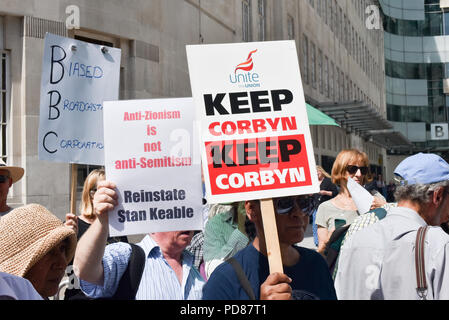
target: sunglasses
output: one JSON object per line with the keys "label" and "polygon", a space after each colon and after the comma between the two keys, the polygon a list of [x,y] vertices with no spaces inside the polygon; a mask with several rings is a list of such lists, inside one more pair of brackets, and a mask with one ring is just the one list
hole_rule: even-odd
{"label": "sunglasses", "polygon": [[315,199],[311,196],[307,196],[301,195],[303,196],[292,196],[277,198],[273,199],[275,209],[277,214],[284,215],[288,215],[293,209],[296,203],[301,211],[308,216],[312,216],[315,206]]}
{"label": "sunglasses", "polygon": [[362,175],[366,175],[368,172],[368,167],[365,166],[361,167],[353,165],[348,165],[346,169],[350,174],[355,174],[360,168],[360,171]]}
{"label": "sunglasses", "polygon": [[0,183],[3,183],[9,180],[9,176],[5,175],[0,175]]}

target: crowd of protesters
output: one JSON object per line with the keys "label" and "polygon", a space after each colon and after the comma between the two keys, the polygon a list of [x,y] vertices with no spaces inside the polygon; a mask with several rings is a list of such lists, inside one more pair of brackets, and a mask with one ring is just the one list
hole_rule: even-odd
{"label": "crowd of protesters", "polygon": [[[108,233],[108,212],[118,205],[115,182],[107,180],[103,169],[96,169],[87,177],[84,185],[79,215],[68,213],[64,222],[40,204],[31,204],[12,209],[6,203],[9,188],[24,175],[24,169],[0,164],[0,299],[25,300],[47,300],[58,294],[60,282],[65,275],[74,277],[79,287],[65,290],[65,299],[211,300],[282,299],[317,300],[358,299],[449,299],[449,273],[444,269],[447,264],[449,238],[447,225],[449,220],[449,164],[438,155],[421,153],[405,158],[394,170],[395,181],[385,182],[380,174],[373,178],[366,153],[355,148],[339,152],[329,175],[322,167],[317,167],[320,193],[273,198],[272,202],[275,214],[283,272],[270,272],[266,237],[262,220],[260,200],[215,204],[203,202],[205,226],[203,230],[186,230],[150,233],[137,244],[128,242],[128,238],[111,238]],[[358,228],[350,228],[341,245],[333,275],[326,260],[336,230],[352,225]],[[372,197],[369,212],[361,212],[347,185],[350,180],[367,190]],[[311,221],[317,249],[304,248],[300,244]],[[385,209],[386,215],[380,220],[371,218],[370,213],[379,208]]]}

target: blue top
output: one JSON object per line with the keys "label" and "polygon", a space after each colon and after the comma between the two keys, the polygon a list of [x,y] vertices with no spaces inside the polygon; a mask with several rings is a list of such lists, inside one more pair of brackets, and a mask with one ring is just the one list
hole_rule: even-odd
{"label": "blue top", "polygon": [[[311,294],[322,300],[337,300],[336,295],[332,279],[327,264],[322,256],[315,251],[306,248],[294,246],[300,254],[300,259],[296,265],[289,267],[284,266],[284,273],[289,276],[292,280],[291,286],[293,290],[301,290]],[[214,270],[203,289],[203,300],[248,300],[249,297],[241,286],[233,267],[228,263],[223,263]],[[244,249],[238,252],[234,257],[241,265],[252,286],[256,299],[260,299],[260,285],[265,281],[269,274],[269,268],[268,259],[251,244]]]}
{"label": "blue top", "polygon": [[[204,281],[197,269],[193,265],[193,257],[188,251],[184,250],[182,260],[183,276],[182,283],[180,283],[175,273],[163,256],[158,245],[148,234],[138,245],[143,248],[147,258],[144,270],[137,294],[136,295],[136,300],[197,300],[201,298]],[[103,298],[112,297],[117,290],[120,279],[126,270],[131,253],[131,246],[127,243],[119,242],[106,246],[103,258],[104,278],[104,286],[98,286],[81,280],[81,288],[84,293],[92,298]]]}

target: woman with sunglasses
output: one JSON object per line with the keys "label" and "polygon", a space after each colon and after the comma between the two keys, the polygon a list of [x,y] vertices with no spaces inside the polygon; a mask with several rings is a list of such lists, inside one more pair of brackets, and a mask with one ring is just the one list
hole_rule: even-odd
{"label": "woman with sunglasses", "polygon": [[[337,156],[332,168],[332,182],[340,188],[338,195],[332,199],[324,202],[319,206],[316,215],[316,220],[318,239],[318,247],[317,251],[323,254],[327,243],[333,231],[340,226],[352,223],[358,216],[365,212],[358,212],[355,204],[347,188],[347,182],[349,177],[359,184],[363,186],[372,180],[369,170],[369,163],[368,156],[363,152],[356,149],[347,149],[341,151]],[[380,207],[386,203],[385,199],[376,191],[371,209]]]}
{"label": "woman with sunglasses", "polygon": [[[261,213],[260,200],[245,201],[246,214],[249,220],[254,223],[256,231],[256,237],[250,244],[233,256],[233,260],[236,266],[228,262],[220,264],[213,272],[203,288],[203,300],[247,300],[251,298],[259,300],[287,300],[291,299],[304,300],[336,300],[336,295],[332,279],[326,263],[318,253],[313,250],[295,245],[303,240],[309,219],[314,209],[314,201],[313,196],[305,195],[301,195],[273,199],[274,210],[284,273],[274,273],[270,274],[267,249]],[[239,265],[241,269],[241,273],[237,271]]]}

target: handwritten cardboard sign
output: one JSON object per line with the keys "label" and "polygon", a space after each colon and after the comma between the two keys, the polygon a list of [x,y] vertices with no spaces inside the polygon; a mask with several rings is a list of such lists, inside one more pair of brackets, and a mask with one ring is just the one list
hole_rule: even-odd
{"label": "handwritten cardboard sign", "polygon": [[198,118],[201,124],[201,149],[208,202],[215,203],[269,198],[292,195],[314,193],[319,191],[315,162],[295,43],[294,41],[275,41],[208,45],[187,45],[188,63],[192,90]]}
{"label": "handwritten cardboard sign", "polygon": [[100,165],[104,165],[103,116],[103,100],[118,100],[121,50],[116,48],[108,48],[102,51],[102,46],[84,42],[47,33],[45,38],[41,85],[39,136],[39,144],[38,149],[39,159],[49,161]]}
{"label": "handwritten cardboard sign", "polygon": [[105,101],[104,106],[105,166],[107,179],[117,184],[118,206],[109,214],[110,232],[111,236],[182,230],[199,230],[203,229],[201,166],[198,151],[198,139],[194,134],[194,107],[192,98],[113,101]]}

